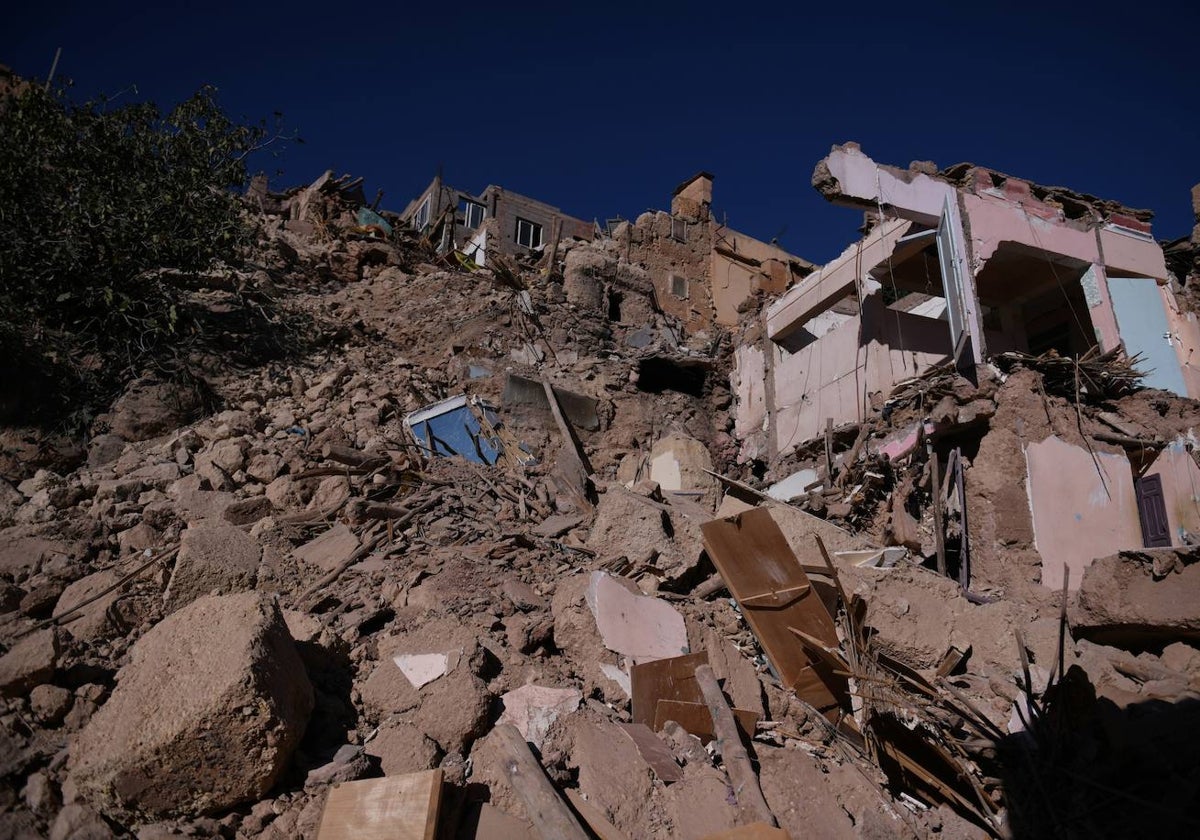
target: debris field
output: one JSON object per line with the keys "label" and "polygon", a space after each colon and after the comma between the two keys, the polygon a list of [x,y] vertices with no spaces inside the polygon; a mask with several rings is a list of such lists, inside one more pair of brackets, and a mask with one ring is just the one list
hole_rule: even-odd
{"label": "debris field", "polygon": [[[192,278],[214,310],[249,287],[305,314],[321,337],[303,357],[212,370],[215,409],[190,386],[141,377],[97,420],[83,455],[70,464],[5,433],[0,500],[0,836],[70,838],[681,838],[1194,836],[1200,829],[1200,470],[1195,455],[1196,400],[1153,382],[1133,344],[1079,347],[1075,327],[1047,344],[995,340],[974,359],[990,315],[943,337],[967,342],[914,369],[898,367],[852,411],[789,402],[788,364],[857,330],[865,348],[874,306],[920,307],[891,255],[830,292],[837,269],[793,261],[780,278],[712,221],[702,180],[683,184],[671,211],[574,237],[548,221],[540,247],[463,249],[453,203],[419,219],[363,207],[361,182],[328,173],[309,186],[276,194],[257,182],[244,202],[260,233],[254,270]],[[667,266],[683,241],[761,273],[717,312],[685,315]],[[936,225],[907,221],[898,198],[862,197],[872,235],[935,251]],[[897,182],[984,193],[1029,187],[917,164]],[[1194,241],[1167,247],[1179,309],[1172,324],[1194,324]],[[813,178],[824,194],[848,195],[857,148],[840,146]],[[820,287],[826,308],[797,302],[774,347],[765,345],[794,293]],[[1033,195],[1078,221],[1079,194],[1035,188]],[[693,275],[687,305],[715,299]],[[1128,332],[1114,283],[1115,325]],[[1110,220],[1126,209],[1092,202]]]}

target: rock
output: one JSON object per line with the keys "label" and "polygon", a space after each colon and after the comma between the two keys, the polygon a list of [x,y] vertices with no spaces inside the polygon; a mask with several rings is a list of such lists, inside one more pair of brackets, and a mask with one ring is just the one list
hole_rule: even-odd
{"label": "rock", "polygon": [[87,455],[88,466],[95,467],[105,466],[117,460],[122,454],[127,443],[125,439],[115,434],[104,434],[95,436],[88,442]]}
{"label": "rock", "polygon": [[256,542],[235,525],[206,525],[188,527],[182,535],[181,546],[165,597],[165,608],[168,613],[178,609],[197,598],[217,590],[226,593],[253,589],[262,552]]}
{"label": "rock", "polygon": [[670,545],[669,522],[664,511],[640,501],[634,495],[622,489],[612,488],[601,497],[587,545],[603,559],[612,559],[623,556],[629,559],[641,560],[658,552],[665,546]]}
{"label": "rock", "polygon": [[97,419],[106,419],[113,434],[128,442],[144,440],[166,434],[196,418],[202,407],[199,393],[193,388],[171,383],[159,382],[149,377],[133,381],[112,406],[107,416]]}
{"label": "rock", "polygon": [[59,652],[59,641],[55,630],[51,628],[36,632],[20,640],[0,658],[0,697],[18,697],[53,678]]}
{"label": "rock", "polygon": [[577,689],[545,687],[529,684],[504,694],[501,698],[504,710],[496,724],[512,723],[529,743],[540,749],[550,727],[560,716],[572,713],[578,709],[583,696]]}
{"label": "rock", "polygon": [[29,809],[35,813],[45,816],[57,810],[61,804],[59,797],[49,777],[45,771],[40,771],[29,776],[21,793],[23,799]]}
{"label": "rock", "polygon": [[309,789],[320,786],[355,780],[363,777],[370,769],[370,764],[362,746],[347,744],[340,747],[329,762],[309,772],[305,780],[305,788]]}
{"label": "rock", "polygon": [[230,524],[239,526],[252,524],[272,514],[274,509],[270,501],[263,496],[259,496],[238,501],[228,506],[222,514],[224,520]]}
{"label": "rock", "polygon": [[490,697],[485,684],[467,668],[461,667],[422,689],[422,703],[411,717],[412,723],[440,746],[444,752],[466,752],[466,748],[487,729]]}
{"label": "rock", "polygon": [[1096,560],[1086,569],[1073,607],[1070,611],[1070,625],[1075,635],[1100,641],[1145,642],[1156,640],[1175,641],[1200,638],[1200,562],[1200,550],[1194,549],[1149,549],[1124,552]]}
{"label": "rock", "polygon": [[359,539],[344,523],[337,523],[332,528],[292,551],[293,557],[310,564],[326,572],[330,572],[339,567],[341,563],[349,558],[359,548]]}
{"label": "rock", "polygon": [[501,585],[501,591],[507,599],[517,609],[525,612],[544,609],[548,607],[546,600],[536,593],[530,585],[514,578],[506,578]]}
{"label": "rock", "polygon": [[432,769],[437,766],[438,752],[437,745],[412,724],[396,720],[381,727],[376,737],[366,744],[366,753],[379,759],[384,775],[399,775]]}
{"label": "rock", "polygon": [[113,840],[117,836],[99,814],[82,803],[68,803],[58,814],[50,830],[49,840]]}
{"label": "rock", "polygon": [[[74,617],[61,624],[75,639],[90,641],[107,636],[113,628],[110,618],[110,609],[121,595],[119,588],[88,604],[74,613]],[[58,599],[53,611],[56,616],[65,615],[74,605],[82,603],[115,584],[121,577],[116,570],[106,569],[84,577],[68,586]]]}
{"label": "rock", "polygon": [[49,726],[55,726],[62,722],[73,702],[73,696],[70,690],[57,686],[45,684],[36,687],[31,691],[29,699],[32,712],[41,722]]}
{"label": "rock", "polygon": [[213,464],[228,474],[232,474],[243,468],[246,463],[245,453],[247,446],[244,440],[224,440],[214,445],[209,455]]}
{"label": "rock", "polygon": [[111,697],[72,744],[70,779],[80,794],[100,810],[110,813],[128,809],[159,815],[210,813],[262,797],[280,777],[303,733],[313,706],[313,692],[282,616],[274,602],[256,592],[233,595],[203,597],[169,616],[135,643]]}
{"label": "rock", "polygon": [[265,487],[265,496],[277,509],[282,510],[303,507],[303,501],[299,486],[290,476],[284,475],[273,480]]}

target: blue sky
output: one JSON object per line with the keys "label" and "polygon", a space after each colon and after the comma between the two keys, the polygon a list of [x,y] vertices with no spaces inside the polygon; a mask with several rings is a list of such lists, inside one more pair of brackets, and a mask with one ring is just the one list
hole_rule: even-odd
{"label": "blue sky", "polygon": [[45,77],[57,46],[64,50],[58,73],[75,81],[76,96],[137,89],[137,97],[169,106],[207,82],[218,87],[221,104],[234,116],[257,119],[278,110],[306,143],[290,147],[281,162],[280,186],[309,181],[326,168],[365,176],[368,195],[384,188],[384,208],[402,209],[442,165],[447,181],[473,191],[495,182],[590,220],[667,207],[673,187],[700,168],[716,173],[714,207],[732,226],[818,262],[828,260],[854,239],[859,213],[829,205],[808,185],[813,167],[832,144],[856,139],[875,160],[901,165],[927,158],[943,166],[968,160],[1042,183],[1059,184],[1155,211],[1158,238],[1186,236],[1192,223],[1189,188],[1200,180],[1200,116],[1195,105],[1200,76],[1195,59],[1200,5],[1180,3],[872,3],[785,4],[565,3],[164,3],[24,3],[4,14],[0,60],[24,76]]}

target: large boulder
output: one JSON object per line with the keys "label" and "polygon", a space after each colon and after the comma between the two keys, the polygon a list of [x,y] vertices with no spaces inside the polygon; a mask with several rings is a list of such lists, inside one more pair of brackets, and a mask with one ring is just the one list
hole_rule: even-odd
{"label": "large boulder", "polygon": [[277,781],[302,736],[313,707],[313,692],[278,606],[266,596],[253,592],[201,598],[162,621],[132,647],[129,663],[122,668],[113,694],[71,745],[71,778],[79,793],[99,809],[110,814],[128,810],[157,815],[192,815],[209,813],[261,798]]}

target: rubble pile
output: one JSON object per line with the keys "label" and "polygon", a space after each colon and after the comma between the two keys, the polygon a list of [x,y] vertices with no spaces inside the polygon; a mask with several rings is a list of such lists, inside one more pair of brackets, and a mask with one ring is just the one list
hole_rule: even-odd
{"label": "rubble pile", "polygon": [[1085,565],[1049,549],[1039,519],[1040,458],[1081,457],[1111,499],[1118,495],[1107,458],[1148,468],[1195,470],[1193,401],[1140,388],[1135,358],[1005,354],[972,382],[947,364],[900,383],[864,418],[771,461],[738,462],[728,337],[720,328],[690,333],[660,307],[642,268],[625,257],[620,232],[482,266],[413,232],[399,217],[366,207],[360,181],[327,173],[308,187],[277,195],[256,181],[245,201],[260,230],[257,283],[320,325],[319,350],[213,376],[214,412],[170,384],[142,378],[99,420],[84,463],[59,473],[27,468],[0,481],[0,776],[0,834],[16,837],[370,837],[384,811],[421,837],[1023,836],[1131,831],[1130,803],[1149,803],[1167,830],[1192,829],[1200,775],[1191,739],[1200,687],[1195,547],[1094,552]]}

